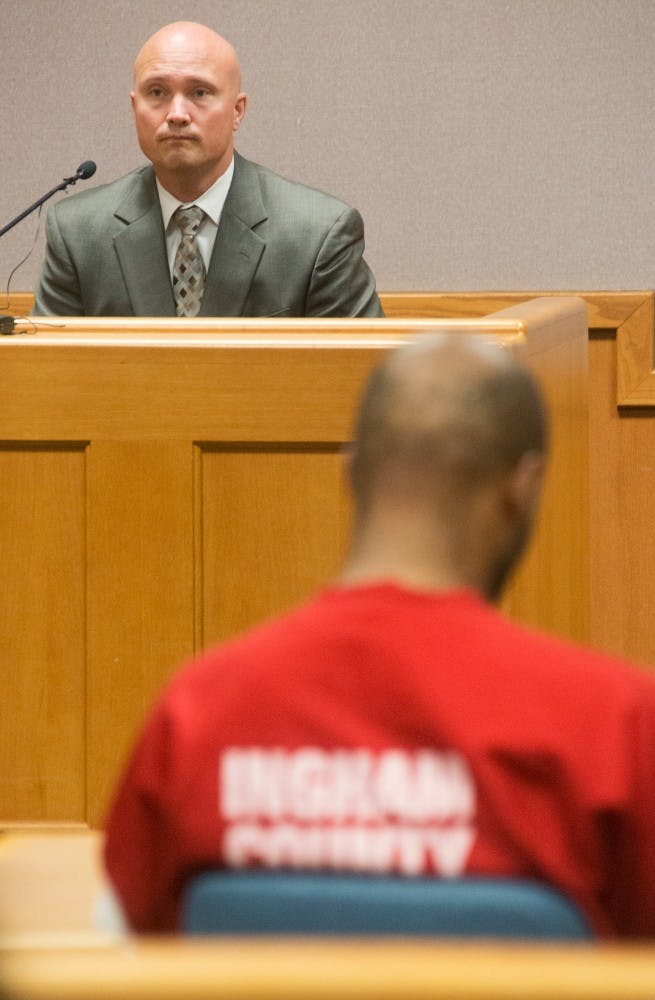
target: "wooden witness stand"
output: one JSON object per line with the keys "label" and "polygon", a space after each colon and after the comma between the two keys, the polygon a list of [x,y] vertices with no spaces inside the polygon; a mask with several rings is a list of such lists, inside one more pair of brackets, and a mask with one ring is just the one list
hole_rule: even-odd
{"label": "wooden witness stand", "polygon": [[483,318],[426,322],[419,319],[348,323],[256,323],[78,320],[15,338],[0,338],[0,505],[2,695],[0,699],[0,828],[34,826],[34,832],[0,838],[0,992],[10,1000],[124,1000],[306,997],[504,1000],[635,1000],[655,994],[655,964],[649,947],[602,947],[415,941],[118,939],[90,931],[90,907],[103,878],[97,859],[102,836],[83,827],[98,826],[122,757],[155,692],[180,662],[201,647],[300,600],[335,573],[347,536],[349,512],[341,455],[362,381],[387,349],[434,326],[463,335],[488,334],[521,351],[545,388],[554,417],[552,459],[540,525],[527,561],[506,595],[509,614],[582,639],[589,626],[587,423],[587,356],[587,307],[575,298],[551,298]]}
{"label": "wooden witness stand", "polygon": [[2,593],[0,612],[4,664],[0,705],[0,811],[4,825],[38,823],[101,825],[111,789],[136,728],[166,677],[197,651],[293,605],[334,576],[345,549],[349,515],[342,450],[350,435],[354,406],[367,373],[384,352],[412,336],[436,328],[464,335],[488,334],[521,349],[544,386],[553,410],[553,443],[549,485],[536,540],[507,597],[507,610],[516,617],[580,639],[587,633],[586,308],[580,299],[541,299],[483,319],[363,321],[69,320],[39,325],[36,333],[0,338],[0,426]]}

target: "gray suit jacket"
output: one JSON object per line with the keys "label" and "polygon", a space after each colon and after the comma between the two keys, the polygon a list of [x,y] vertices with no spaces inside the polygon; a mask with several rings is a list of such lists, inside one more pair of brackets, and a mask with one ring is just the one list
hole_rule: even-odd
{"label": "gray suit jacket", "polygon": [[[364,234],[361,214],[333,197],[288,180],[235,154],[235,172],[223,211],[209,267],[200,316],[382,316],[373,276],[363,258]],[[175,308],[166,253],[164,230],[153,168],[148,164],[109,184],[61,200],[48,212],[46,257],[35,296],[34,314],[129,316],[175,316]]]}

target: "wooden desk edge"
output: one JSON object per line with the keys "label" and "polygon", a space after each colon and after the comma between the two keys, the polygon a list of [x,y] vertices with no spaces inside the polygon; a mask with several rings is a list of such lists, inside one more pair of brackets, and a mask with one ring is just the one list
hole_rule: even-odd
{"label": "wooden desk edge", "polygon": [[116,947],[4,952],[3,963],[5,994],[12,1000],[76,1000],[93,995],[94,1000],[169,998],[196,1000],[220,996],[235,998],[315,998],[319,1000],[348,997],[410,1000],[467,998],[471,1000],[513,1000],[520,997],[535,1000],[641,1000],[655,996],[655,951],[647,946],[617,946],[505,943],[386,939],[261,939],[134,939]]}

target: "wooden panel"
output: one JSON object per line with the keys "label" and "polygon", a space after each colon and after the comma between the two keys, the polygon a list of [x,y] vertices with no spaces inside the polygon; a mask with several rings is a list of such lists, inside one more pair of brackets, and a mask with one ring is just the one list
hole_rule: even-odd
{"label": "wooden panel", "polygon": [[592,538],[597,542],[592,548],[590,604],[594,643],[606,650],[655,666],[655,530],[655,412],[651,409],[617,409],[617,354],[620,349],[615,338],[596,336],[591,341],[590,419],[595,429],[590,445],[590,475],[594,490],[590,516]]}
{"label": "wooden panel", "polygon": [[2,515],[0,519],[0,648],[2,683],[0,708],[0,816],[21,820],[85,820],[84,740],[85,736],[84,558],[85,540],[84,447],[43,444],[39,446],[0,447],[0,482],[2,486]]}
{"label": "wooden panel", "polygon": [[580,641],[588,640],[589,620],[588,544],[589,540],[587,362],[586,308],[582,300],[560,297],[554,301],[546,298],[512,306],[487,317],[487,321],[497,321],[520,315],[526,332],[518,348],[523,359],[534,372],[546,397],[551,416],[551,437],[546,481],[539,516],[530,546],[505,592],[502,605],[510,615],[522,621]]}
{"label": "wooden panel", "polygon": [[88,820],[94,825],[101,823],[115,779],[137,727],[158,690],[175,667],[193,653],[193,457],[191,445],[178,442],[94,441],[88,448],[88,659],[87,714]]}
{"label": "wooden panel", "polygon": [[[130,321],[131,335],[120,321],[98,321],[90,334],[83,321],[67,321],[67,329],[56,336],[49,332],[37,337],[1,339],[0,396],[4,401],[1,426],[4,434],[17,440],[49,437],[125,440],[189,440],[195,438],[268,441],[341,440],[348,431],[354,399],[366,374],[381,352],[401,344],[409,335],[433,328],[429,321],[396,323],[393,332],[382,320],[372,321],[365,330],[351,322],[304,334],[300,325],[288,331],[272,322],[235,324],[168,321]],[[504,327],[511,336],[519,325],[509,320]]]}
{"label": "wooden panel", "polygon": [[589,488],[588,465],[587,354],[587,336],[572,337],[529,360],[538,375],[551,412],[551,436],[546,480],[536,528],[530,545],[506,591],[502,606],[517,619],[582,642],[589,640]]}
{"label": "wooden panel", "polygon": [[334,576],[344,555],[347,533],[349,503],[345,488],[343,456],[338,448],[310,446],[254,446],[202,450],[202,526],[203,622],[202,645],[221,639],[293,606]]}
{"label": "wooden panel", "polygon": [[16,316],[24,316],[28,314],[32,308],[34,303],[34,295],[30,292],[11,293],[8,298],[5,294],[0,304],[0,311]]}

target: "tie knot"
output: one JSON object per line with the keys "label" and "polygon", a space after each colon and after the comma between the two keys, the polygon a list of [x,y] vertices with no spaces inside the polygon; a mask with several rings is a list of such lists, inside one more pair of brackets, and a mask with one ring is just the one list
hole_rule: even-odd
{"label": "tie knot", "polygon": [[183,236],[195,236],[201,224],[204,215],[204,211],[196,205],[186,207],[180,207],[175,211],[174,216],[175,224],[179,227],[182,232]]}

